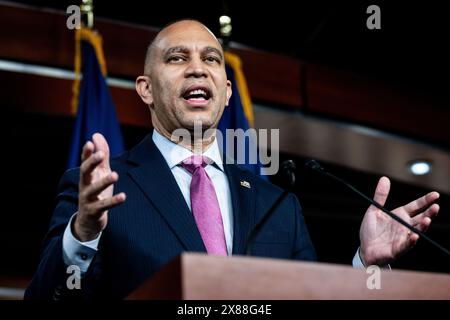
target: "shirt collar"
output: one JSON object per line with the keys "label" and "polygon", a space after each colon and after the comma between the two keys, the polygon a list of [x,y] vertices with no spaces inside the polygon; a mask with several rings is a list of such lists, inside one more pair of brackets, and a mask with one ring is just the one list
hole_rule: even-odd
{"label": "shirt collar", "polygon": [[[167,163],[171,169],[180,164],[184,160],[194,154],[188,149],[182,146],[175,143],[162,135],[154,128],[152,136],[153,141],[162,154]],[[218,168],[222,171],[224,171],[223,162],[216,138],[213,143],[202,155],[207,157],[211,159]]]}

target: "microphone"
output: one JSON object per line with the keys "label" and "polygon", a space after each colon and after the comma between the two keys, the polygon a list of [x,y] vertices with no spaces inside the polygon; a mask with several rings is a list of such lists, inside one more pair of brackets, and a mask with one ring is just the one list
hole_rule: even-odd
{"label": "microphone", "polygon": [[292,160],[285,160],[281,165],[281,171],[282,175],[286,178],[289,183],[289,189],[292,190],[295,185],[296,180],[295,175],[296,166],[294,161]]}
{"label": "microphone", "polygon": [[[264,215],[262,219],[258,222],[249,234],[246,243],[244,252],[248,256],[250,256],[253,245],[254,240],[259,233],[262,228],[266,223],[280,203],[284,200],[289,193],[289,190],[283,190],[282,194],[281,194],[270,208]],[[295,185],[295,174],[296,166],[293,160],[286,160],[281,164],[280,168],[281,172],[281,176],[287,178],[289,185],[288,189],[291,190]]]}
{"label": "microphone", "polygon": [[381,210],[393,219],[421,237],[425,239],[434,246],[436,247],[450,257],[450,251],[439,244],[435,241],[430,238],[422,232],[416,228],[412,226],[396,215],[390,211],[386,209],[380,204],[374,200],[368,197],[351,185],[345,181],[338,177],[328,172],[314,159],[310,159],[303,164],[310,169],[320,173],[333,179],[344,185],[356,193],[371,204]]}

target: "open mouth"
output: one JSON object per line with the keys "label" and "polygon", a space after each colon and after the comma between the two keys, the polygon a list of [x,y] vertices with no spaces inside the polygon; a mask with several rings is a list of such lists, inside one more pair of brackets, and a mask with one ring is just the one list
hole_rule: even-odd
{"label": "open mouth", "polygon": [[211,93],[209,89],[205,87],[193,87],[195,88],[190,88],[185,91],[182,96],[184,99],[191,103],[197,104],[198,103],[204,104],[205,103],[212,97]]}

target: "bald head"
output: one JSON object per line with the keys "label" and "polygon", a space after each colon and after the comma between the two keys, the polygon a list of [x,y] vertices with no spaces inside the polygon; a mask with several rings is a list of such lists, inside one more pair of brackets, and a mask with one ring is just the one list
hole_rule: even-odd
{"label": "bald head", "polygon": [[[144,75],[150,75],[154,63],[157,50],[164,47],[166,38],[169,34],[181,37],[186,35],[182,35],[182,32],[188,29],[195,29],[199,32],[214,39],[221,51],[222,56],[223,54],[223,50],[222,46],[219,41],[216,37],[205,25],[200,22],[196,20],[190,19],[183,19],[169,24],[162,29],[158,33],[151,43],[149,44],[146,55],[144,69]],[[190,39],[186,39],[187,42]]]}
{"label": "bald head", "polygon": [[161,30],[149,47],[145,67],[144,74],[136,79],[136,89],[142,100],[151,110],[153,127],[169,139],[175,130],[182,128],[192,131],[197,123],[201,123],[203,130],[216,128],[225,107],[228,103],[232,93],[232,86],[226,75],[224,52],[222,46],[212,32],[204,25],[197,21],[191,20],[183,20],[171,24]]}

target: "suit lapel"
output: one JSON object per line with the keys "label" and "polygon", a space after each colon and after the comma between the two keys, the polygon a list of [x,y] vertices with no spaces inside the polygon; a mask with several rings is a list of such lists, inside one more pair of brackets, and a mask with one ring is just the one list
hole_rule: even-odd
{"label": "suit lapel", "polygon": [[149,134],[140,144],[130,151],[130,156],[128,161],[139,165],[127,172],[167,222],[187,251],[193,251],[206,252],[206,250],[194,219],[178,186],[172,173],[165,160],[151,138]]}
{"label": "suit lapel", "polygon": [[233,212],[233,232],[233,254],[239,255],[244,253],[247,237],[252,227],[255,223],[255,202],[256,192],[255,188],[256,186],[250,174],[235,165],[224,164],[225,171],[228,177],[231,195]]}

